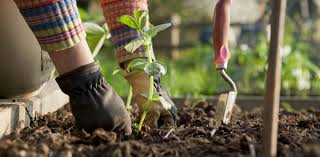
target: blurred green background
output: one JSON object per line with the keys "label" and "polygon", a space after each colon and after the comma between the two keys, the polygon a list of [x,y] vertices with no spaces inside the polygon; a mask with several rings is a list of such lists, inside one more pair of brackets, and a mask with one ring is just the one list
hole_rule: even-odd
{"label": "blurred green background", "polygon": [[[179,46],[174,48],[170,45],[171,37],[171,29],[163,33],[154,41],[155,52],[158,60],[165,62],[168,68],[168,74],[163,77],[161,81],[172,96],[179,97],[185,97],[189,96],[198,97],[215,95],[229,87],[222,79],[215,70],[212,60],[213,56],[212,43],[210,39],[211,30],[210,26],[215,0],[204,0],[201,4],[197,1],[187,0],[183,1],[179,0],[151,0],[149,3],[150,14],[152,23],[157,24],[171,21],[173,16],[178,16],[182,22],[178,28],[180,32]],[[286,22],[286,29],[283,48],[282,49],[282,71],[281,94],[287,96],[309,96],[320,95],[320,56],[318,53],[320,37],[319,16],[319,9],[320,3],[316,0],[289,0],[288,4]],[[268,0],[237,0],[232,11],[232,23],[230,39],[230,47],[232,54],[231,60],[229,62],[228,74],[234,79],[238,87],[240,95],[263,95],[265,83],[268,48],[269,41],[270,5]],[[112,75],[113,69],[117,66],[114,56],[111,41],[107,39],[96,59],[101,65],[105,77],[121,96],[126,96],[128,92],[128,85],[121,75]],[[98,1],[93,0],[91,1],[81,0],[79,2],[82,20],[86,22],[93,22],[103,26],[104,20]],[[89,47],[94,48],[94,42],[89,42],[93,39],[88,39]],[[173,48],[176,50],[176,54],[171,54]]]}

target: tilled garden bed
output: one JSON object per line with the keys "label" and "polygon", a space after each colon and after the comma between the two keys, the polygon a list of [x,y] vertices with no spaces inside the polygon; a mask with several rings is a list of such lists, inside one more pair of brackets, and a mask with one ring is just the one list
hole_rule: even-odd
{"label": "tilled garden bed", "polygon": [[[248,112],[239,112],[234,114],[231,124],[218,127],[213,119],[215,112],[214,107],[210,106],[205,103],[200,103],[192,107],[184,107],[180,110],[178,124],[176,128],[165,127],[153,130],[145,129],[139,136],[135,133],[129,137],[124,137],[112,132],[107,132],[101,129],[97,129],[92,133],[88,133],[75,127],[73,122],[73,118],[67,107],[54,113],[43,116],[37,117],[30,127],[19,130],[12,134],[4,137],[0,140],[0,157],[5,156],[38,157],[44,156],[63,157],[69,157],[73,156],[78,157],[92,156],[139,157],[143,156],[150,157],[167,156],[182,157],[229,156],[262,156],[262,135],[261,114],[259,110]],[[278,146],[278,156],[320,156],[320,112],[315,111],[297,112],[280,111],[280,116]]]}

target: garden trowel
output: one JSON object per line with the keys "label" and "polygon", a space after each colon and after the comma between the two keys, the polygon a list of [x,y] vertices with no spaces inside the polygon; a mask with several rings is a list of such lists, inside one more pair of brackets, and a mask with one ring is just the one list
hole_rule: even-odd
{"label": "garden trowel", "polygon": [[229,85],[231,89],[224,93],[220,95],[218,101],[216,109],[216,114],[215,119],[220,127],[221,124],[228,124],[231,118],[232,110],[234,106],[237,94],[237,89],[235,84],[231,78],[227,75],[226,71],[229,58],[230,54],[228,47],[228,35],[230,23],[230,16],[231,0],[220,0],[217,4],[214,12],[213,31],[213,44],[215,52],[215,58],[214,60],[216,65],[216,69],[222,77]]}
{"label": "garden trowel", "polygon": [[226,73],[224,68],[219,68],[217,70],[223,78],[229,85],[231,88],[230,90],[224,93],[220,94],[219,98],[218,99],[216,110],[216,114],[215,118],[218,124],[219,125],[224,124],[228,124],[230,121],[232,113],[232,110],[234,106],[237,95],[237,89],[235,84],[231,78]]}

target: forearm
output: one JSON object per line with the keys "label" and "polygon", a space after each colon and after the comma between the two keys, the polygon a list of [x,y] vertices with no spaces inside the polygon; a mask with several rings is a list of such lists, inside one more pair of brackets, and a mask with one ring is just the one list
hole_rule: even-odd
{"label": "forearm", "polygon": [[[230,14],[231,0],[219,0],[217,4],[216,5],[213,20],[213,45],[215,52],[215,59],[216,63],[220,63],[225,61],[222,61],[228,59],[228,36],[230,21]],[[219,58],[219,55],[227,55],[225,56],[221,56],[225,58]]]}

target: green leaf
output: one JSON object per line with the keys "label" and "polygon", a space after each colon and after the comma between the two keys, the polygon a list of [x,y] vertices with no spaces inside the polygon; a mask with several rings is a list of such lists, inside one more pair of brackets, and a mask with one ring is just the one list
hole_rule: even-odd
{"label": "green leaf", "polygon": [[138,25],[140,30],[144,30],[145,26],[146,26],[148,11],[146,10],[135,10],[134,13],[134,17],[136,20],[137,22],[138,20]]}
{"label": "green leaf", "polygon": [[119,17],[118,16],[117,21],[128,26],[132,28],[139,29],[138,23],[137,22],[134,17],[127,15],[123,15]]}
{"label": "green leaf", "polygon": [[142,15],[144,10],[134,10],[133,13],[134,19],[138,21],[141,16]]}
{"label": "green leaf", "polygon": [[143,16],[139,21],[139,23],[141,30],[145,30],[146,28],[147,20],[147,16]]}
{"label": "green leaf", "polygon": [[116,67],[115,67],[112,73],[112,75],[116,75],[117,73],[121,72],[122,69],[118,66]]}
{"label": "green leaf", "polygon": [[128,64],[127,69],[129,71],[143,71],[147,63],[149,63],[144,59],[138,58],[133,60]]}
{"label": "green leaf", "polygon": [[150,101],[155,102],[160,102],[160,97],[155,97]]}
{"label": "green leaf", "polygon": [[98,35],[104,35],[106,33],[104,29],[100,26],[94,23],[88,22],[84,22],[83,24],[85,31],[87,34]]}
{"label": "green leaf", "polygon": [[93,53],[93,57],[96,57],[97,55],[100,51],[106,39],[106,35],[104,34],[100,39],[96,45],[93,52],[91,53]]}
{"label": "green leaf", "polygon": [[159,62],[155,62],[151,63],[146,64],[145,68],[144,69],[144,70],[147,74],[151,76],[155,76],[164,75],[167,71],[167,69],[165,65]]}
{"label": "green leaf", "polygon": [[134,14],[133,12],[134,16],[134,17],[136,20],[140,20],[142,17],[147,15],[147,10],[134,10]]}
{"label": "green leaf", "polygon": [[146,29],[147,20],[147,16],[143,17],[142,17],[139,22],[140,26],[141,29],[144,30]]}
{"label": "green leaf", "polygon": [[106,34],[87,34],[86,39],[86,40],[91,52],[93,53],[93,56],[96,56],[99,52],[101,48],[104,44],[106,40]]}
{"label": "green leaf", "polygon": [[142,37],[137,37],[139,38],[135,39],[126,45],[125,48],[129,53],[132,53],[141,46],[142,46],[144,42],[144,38]]}
{"label": "green leaf", "polygon": [[95,23],[85,22],[84,24],[84,28],[86,32],[87,36],[86,37],[88,45],[93,55],[93,57],[97,56],[97,55],[101,49],[105,42],[105,40],[111,37],[111,35],[107,29],[106,29],[104,25],[103,27],[96,24]]}
{"label": "green leaf", "polygon": [[172,25],[169,23],[165,23],[167,24],[163,24],[155,26],[151,26],[147,32],[146,33],[150,38],[151,36],[151,38],[156,36],[158,32],[160,32],[170,27]]}

